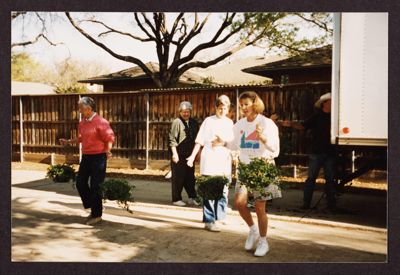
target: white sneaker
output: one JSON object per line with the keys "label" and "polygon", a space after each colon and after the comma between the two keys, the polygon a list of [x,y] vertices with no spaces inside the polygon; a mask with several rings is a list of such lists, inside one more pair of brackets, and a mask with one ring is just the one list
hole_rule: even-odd
{"label": "white sneaker", "polygon": [[195,199],[191,198],[189,198],[188,201],[188,205],[195,206],[199,206],[200,205]]}
{"label": "white sneaker", "polygon": [[178,201],[173,202],[173,205],[178,206],[184,206],[187,204],[181,200],[180,200]]}
{"label": "white sneaker", "polygon": [[254,249],[255,245],[256,245],[257,241],[259,238],[260,237],[258,231],[256,231],[250,230],[250,231],[246,240],[245,244],[245,248],[246,250],[250,250]]}
{"label": "white sneaker", "polygon": [[215,232],[219,232],[220,230],[220,228],[213,222],[211,223],[205,223],[205,229],[211,231]]}
{"label": "white sneaker", "polygon": [[266,255],[269,250],[269,246],[267,241],[259,240],[258,244],[257,245],[256,252],[255,250],[254,256],[261,257]]}

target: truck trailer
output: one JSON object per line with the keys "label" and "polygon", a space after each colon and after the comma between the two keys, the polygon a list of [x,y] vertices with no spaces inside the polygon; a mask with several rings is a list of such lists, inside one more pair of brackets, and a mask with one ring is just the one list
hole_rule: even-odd
{"label": "truck trailer", "polygon": [[[331,143],[337,145],[342,156],[347,156],[351,154],[353,168],[350,174],[343,173],[339,178],[339,182],[342,186],[371,169],[375,168],[386,169],[388,125],[388,13],[334,13],[334,23],[332,63],[332,85],[331,89],[332,99],[331,124]],[[358,162],[358,168],[355,172],[354,162]]]}

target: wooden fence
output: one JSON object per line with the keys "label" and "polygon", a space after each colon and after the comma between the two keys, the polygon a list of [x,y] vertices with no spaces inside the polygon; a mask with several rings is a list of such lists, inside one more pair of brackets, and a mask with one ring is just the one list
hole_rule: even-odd
{"label": "wooden fence", "polygon": [[[265,115],[278,114],[280,119],[299,120],[304,119],[313,112],[313,105],[320,95],[330,90],[330,83],[311,83],[305,84],[258,86],[239,86],[211,88],[191,88],[146,90],[131,92],[120,92],[89,94],[97,104],[97,112],[109,121],[116,135],[116,140],[112,151],[114,156],[110,162],[112,166],[148,167],[153,162],[169,160],[168,145],[168,133],[172,120],[177,117],[179,103],[184,100],[190,101],[193,106],[192,116],[200,122],[215,112],[214,102],[217,97],[222,94],[229,96],[234,106],[231,110],[230,116],[235,122],[239,117],[237,99],[240,93],[247,90],[254,90],[260,95],[266,106]],[[60,94],[58,95],[26,96],[12,96],[12,145],[13,159],[50,162],[51,156],[59,158],[58,162],[70,162],[75,163],[79,161],[79,147],[62,146],[58,143],[59,138],[76,138],[79,116],[77,102],[82,94]],[[287,164],[303,164],[306,151],[307,135],[303,132],[283,127],[280,132],[281,138],[281,151],[280,162]]]}

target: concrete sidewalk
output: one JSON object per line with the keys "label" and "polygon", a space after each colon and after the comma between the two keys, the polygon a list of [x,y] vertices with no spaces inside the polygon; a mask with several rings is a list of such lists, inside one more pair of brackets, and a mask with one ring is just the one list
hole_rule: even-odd
{"label": "concrete sidewalk", "polygon": [[[130,214],[117,206],[114,202],[107,202],[103,222],[93,227],[82,224],[86,213],[82,208],[80,199],[71,184],[53,183],[44,177],[45,171],[34,171],[12,170],[12,260],[17,261],[68,261],[127,262],[385,262],[387,252],[387,233],[385,227],[379,219],[372,222],[353,209],[353,213],[331,215],[320,210],[309,213],[308,217],[301,218],[305,213],[293,211],[302,197],[297,198],[301,190],[285,190],[283,199],[273,201],[269,208],[269,223],[268,238],[271,250],[265,257],[257,258],[242,248],[247,235],[248,228],[235,210],[231,211],[225,221],[219,225],[223,231],[219,233],[209,232],[203,229],[201,208],[175,207],[170,204],[170,186],[168,182],[137,180],[130,181],[137,187],[134,191],[135,201],[131,206],[134,214]],[[351,201],[357,206],[369,198],[352,197]],[[386,198],[372,198],[378,202]],[[230,204],[233,195],[230,191]]]}

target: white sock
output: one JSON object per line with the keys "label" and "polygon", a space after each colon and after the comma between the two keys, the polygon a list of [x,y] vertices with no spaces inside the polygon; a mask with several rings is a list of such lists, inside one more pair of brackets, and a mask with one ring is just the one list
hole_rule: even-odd
{"label": "white sock", "polygon": [[257,226],[254,224],[251,226],[250,227],[250,231],[255,232],[259,231],[258,230]]}
{"label": "white sock", "polygon": [[266,236],[262,237],[259,238],[260,242],[267,242]]}

